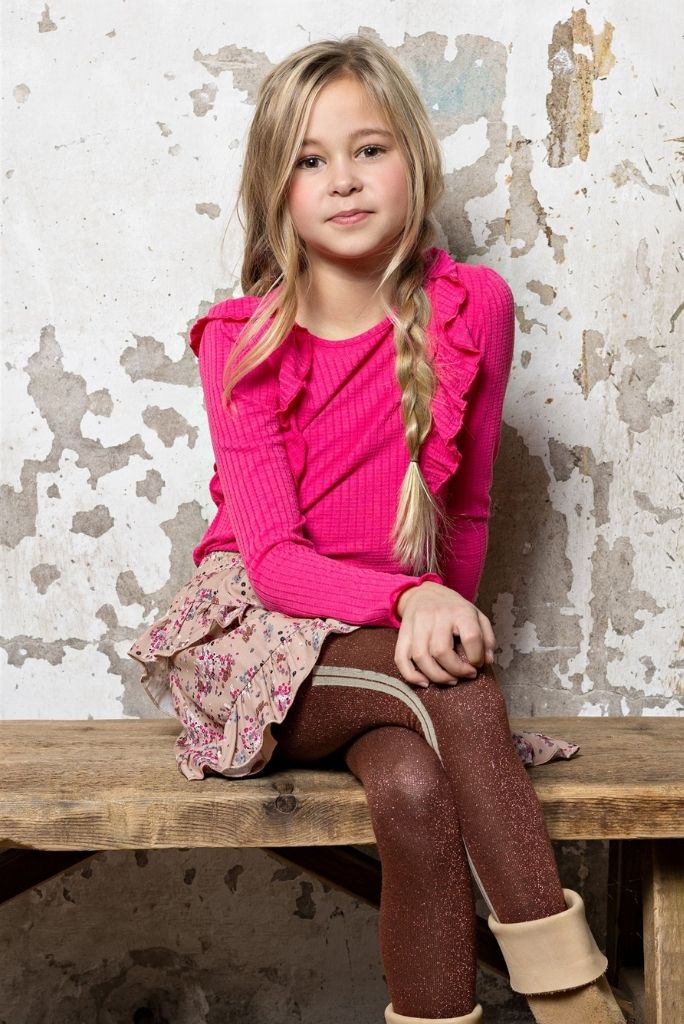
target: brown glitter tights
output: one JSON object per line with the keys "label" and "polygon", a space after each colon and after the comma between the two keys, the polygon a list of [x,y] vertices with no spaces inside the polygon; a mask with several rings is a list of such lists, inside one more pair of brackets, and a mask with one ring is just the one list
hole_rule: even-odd
{"label": "brown glitter tights", "polygon": [[[511,739],[504,697],[491,667],[482,668],[474,680],[417,687],[405,682],[394,662],[397,629],[365,626],[349,634],[328,634],[314,670],[301,685],[283,723],[272,728],[278,743],[272,760],[277,764],[312,764],[336,751],[364,787],[382,867],[379,942],[389,995],[396,1013],[437,1018],[469,1014],[476,1002],[475,911],[469,864],[494,915],[503,923],[543,918],[566,909],[553,851],[536,794]],[[455,649],[465,658],[460,642]]]}

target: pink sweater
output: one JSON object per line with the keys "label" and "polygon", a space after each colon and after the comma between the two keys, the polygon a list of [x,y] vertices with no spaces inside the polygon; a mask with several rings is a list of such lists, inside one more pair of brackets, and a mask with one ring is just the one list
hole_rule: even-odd
{"label": "pink sweater", "polygon": [[443,249],[428,249],[425,287],[433,308],[428,333],[439,381],[432,405],[433,426],[418,459],[427,484],[453,518],[442,574],[411,575],[392,557],[389,536],[409,459],[400,413],[401,392],[395,376],[395,348],[390,318],[345,341],[321,339],[297,324],[276,352],[240,381],[233,393],[238,412],[235,418],[222,406],[222,375],[229,348],[261,300],[254,296],[227,299],[213,306],[190,329],[190,344],[198,359],[215,461],[209,489],[218,511],[193,554],[196,566],[213,549],[240,551],[249,579],[265,608],[293,616],[334,617],[353,624],[400,627],[395,605],[406,588],[430,579],[453,589],[474,602],[486,556],[493,467],[500,441],[502,409],[513,352],[515,302],[505,279],[488,267],[455,262]]}

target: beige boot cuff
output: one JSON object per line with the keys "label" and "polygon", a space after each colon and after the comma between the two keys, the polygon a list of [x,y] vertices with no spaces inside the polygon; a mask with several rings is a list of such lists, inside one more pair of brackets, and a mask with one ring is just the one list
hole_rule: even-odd
{"label": "beige boot cuff", "polygon": [[500,947],[507,965],[512,990],[526,995],[560,991],[590,983],[604,973],[608,964],[606,957],[600,952],[586,920],[583,900],[578,893],[568,889],[563,889],[568,910],[545,918],[520,923],[502,923],[489,916],[488,924]]}
{"label": "beige boot cuff", "polygon": [[483,1014],[481,1005],[477,1004],[473,1010],[468,1014],[463,1016],[444,1018],[427,1018],[402,1015],[393,1010],[391,1001],[385,1010],[385,1020],[386,1024],[480,1024],[483,1020]]}

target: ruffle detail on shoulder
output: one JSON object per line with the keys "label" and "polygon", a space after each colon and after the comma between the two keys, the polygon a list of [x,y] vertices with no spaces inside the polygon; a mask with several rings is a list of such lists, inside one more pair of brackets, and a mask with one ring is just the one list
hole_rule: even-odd
{"label": "ruffle detail on shoulder", "polygon": [[199,349],[202,335],[207,323],[211,320],[222,320],[230,322],[246,322],[251,318],[258,306],[260,300],[255,296],[244,296],[224,300],[210,307],[208,311],[194,323],[189,332],[189,344],[195,355],[199,356]]}
{"label": "ruffle detail on shoulder", "polygon": [[[295,418],[292,414],[300,396],[307,383],[312,363],[313,353],[310,339],[303,333],[293,331],[271,357],[277,365],[279,394],[276,418],[283,433],[288,435],[288,455],[295,480],[300,483],[306,464],[307,445],[304,437],[298,429]],[[227,299],[213,306],[193,324],[189,332],[189,344],[197,357],[203,332],[209,320],[222,320],[228,322],[246,323],[258,310],[260,299],[255,296],[246,296],[235,299]],[[267,328],[266,324],[251,341],[255,345]]]}
{"label": "ruffle detail on shoulder", "polygon": [[307,384],[312,366],[313,352],[311,340],[306,334],[293,331],[290,336],[284,341],[279,373],[279,397],[276,417],[281,429],[288,437],[287,449],[293,475],[297,484],[300,483],[306,466],[307,442],[297,425],[294,410]]}
{"label": "ruffle detail on shoulder", "polygon": [[429,330],[433,357],[438,380],[431,408],[435,427],[424,444],[420,461],[430,462],[430,477],[438,491],[460,465],[461,456],[456,440],[464,420],[469,395],[481,361],[481,350],[467,327],[463,313],[469,293],[459,274],[458,265],[445,250],[434,247],[426,251],[425,287],[432,304],[432,313]]}

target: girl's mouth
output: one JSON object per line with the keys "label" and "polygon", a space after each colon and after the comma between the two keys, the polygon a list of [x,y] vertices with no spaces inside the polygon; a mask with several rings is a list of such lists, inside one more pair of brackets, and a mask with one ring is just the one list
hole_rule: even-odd
{"label": "girl's mouth", "polygon": [[366,219],[370,215],[366,210],[349,215],[341,215],[331,218],[331,222],[343,225],[350,224],[356,224]]}

